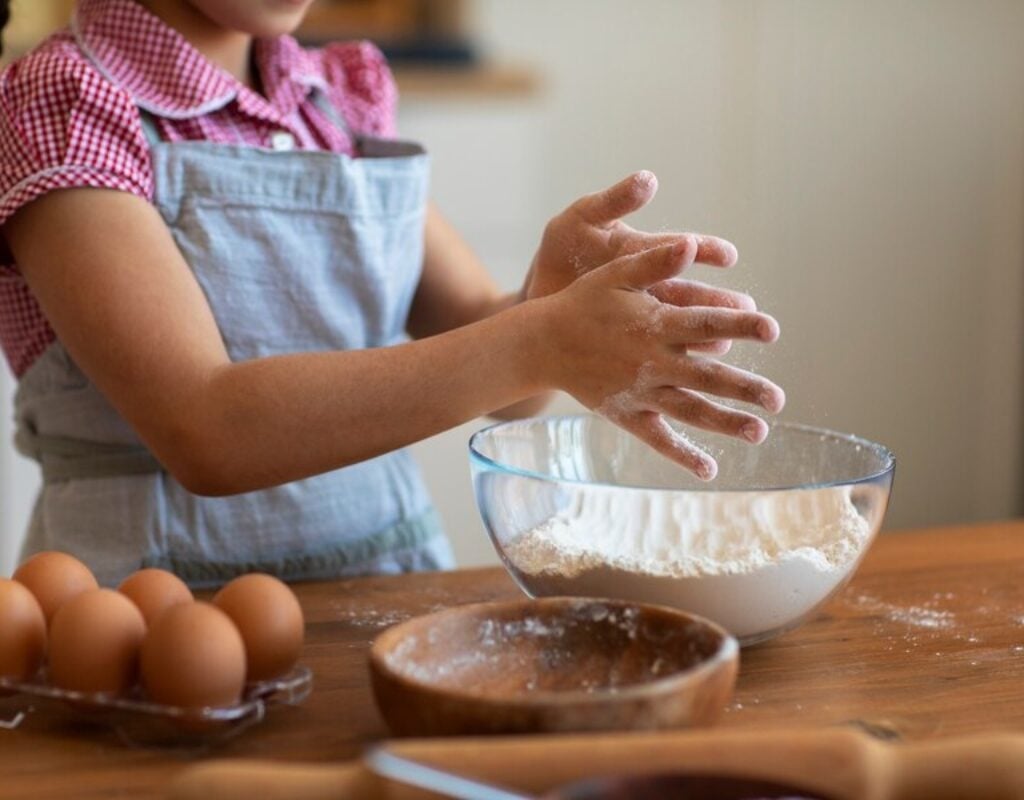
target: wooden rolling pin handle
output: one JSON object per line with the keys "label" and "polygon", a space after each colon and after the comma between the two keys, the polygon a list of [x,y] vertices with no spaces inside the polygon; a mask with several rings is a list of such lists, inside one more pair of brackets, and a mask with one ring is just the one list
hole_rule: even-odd
{"label": "wooden rolling pin handle", "polygon": [[360,763],[314,765],[252,760],[222,760],[191,767],[180,774],[169,786],[165,796],[169,800],[278,800],[343,800],[379,797],[380,779],[366,771]]}
{"label": "wooden rolling pin handle", "polygon": [[[848,729],[799,731],[718,731],[704,735],[688,734],[673,740],[654,740],[643,760],[651,772],[690,771],[757,778],[793,784],[835,800],[1018,800],[1024,797],[1024,737],[1005,734],[918,743],[885,744]],[[414,800],[435,795],[377,778],[359,762],[317,765],[248,761],[210,762],[184,771],[171,785],[166,796],[170,800],[352,800]],[[530,741],[483,742],[474,750],[472,768],[467,769],[465,745],[455,747],[441,739],[435,742],[394,743],[394,751],[459,774],[469,773],[500,784],[501,765],[523,762]],[[538,792],[610,764],[622,763],[623,740],[609,739],[594,741],[580,739],[545,745],[559,754],[534,775],[524,775]]]}
{"label": "wooden rolling pin handle", "polygon": [[[589,737],[572,737],[554,742],[533,740],[529,737],[477,742],[468,765],[466,742],[441,740],[395,741],[390,746],[396,753],[454,772],[501,784],[509,764],[531,763],[540,748],[549,749],[549,758],[539,760],[535,769],[529,769],[514,783],[538,793],[588,774],[635,771],[639,759],[650,772],[689,771],[755,777],[796,783],[839,800],[875,800],[871,788],[876,786],[874,765],[887,762],[889,748],[856,731],[834,729],[744,732],[736,731],[691,732],[647,739],[652,743],[639,758],[625,756],[631,751],[630,738],[610,736],[595,740]],[[378,778],[357,761],[334,765],[290,764],[281,762],[217,760],[186,769],[167,787],[167,800],[252,800],[257,797],[272,800],[357,800],[415,800],[436,795]]]}
{"label": "wooden rolling pin handle", "polygon": [[388,746],[393,752],[444,769],[501,784],[510,764],[531,765],[515,773],[514,788],[541,794],[553,787],[570,784],[584,776],[601,776],[682,772],[766,780],[796,786],[835,800],[875,800],[884,796],[879,793],[876,766],[887,767],[890,747],[850,728],[806,729],[716,730],[670,733],[539,738],[523,737],[481,742],[468,758],[466,744],[454,746],[444,740],[392,741]]}
{"label": "wooden rolling pin handle", "polygon": [[961,739],[889,746],[888,762],[882,782],[883,800],[1017,800],[1024,797],[1024,738],[1010,734],[977,736]]}

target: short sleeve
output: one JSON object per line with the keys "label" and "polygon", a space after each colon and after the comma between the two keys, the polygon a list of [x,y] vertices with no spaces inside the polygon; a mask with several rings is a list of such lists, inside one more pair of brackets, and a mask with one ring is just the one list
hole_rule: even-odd
{"label": "short sleeve", "polygon": [[136,107],[128,94],[103,78],[81,58],[55,48],[41,49],[10,65],[0,77],[0,225],[20,207],[54,189],[90,187],[122,190],[150,200],[154,189],[149,152]]}
{"label": "short sleeve", "polygon": [[397,128],[396,121],[398,93],[393,75],[384,56],[376,46],[366,41],[332,43],[322,50],[324,75],[331,90],[333,102],[344,112],[347,123],[357,132],[386,138],[394,138]]}

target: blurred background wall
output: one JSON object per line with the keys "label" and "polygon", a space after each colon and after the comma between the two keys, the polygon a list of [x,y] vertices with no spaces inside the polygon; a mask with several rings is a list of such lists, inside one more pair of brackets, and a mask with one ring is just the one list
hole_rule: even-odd
{"label": "blurred background wall", "polygon": [[[859,434],[892,447],[899,465],[886,529],[1008,517],[1024,511],[1022,476],[1024,376],[1024,4],[1016,0],[637,0],[627,3],[610,0],[463,0],[464,26],[483,61],[459,79],[452,72],[399,68],[402,133],[424,140],[434,156],[434,199],[509,289],[519,286],[545,221],[571,200],[643,167],[656,172],[662,185],[654,204],[634,218],[638,227],[713,231],[737,243],[741,262],[729,272],[696,269],[692,276],[748,291],[781,322],[783,338],[771,348],[737,347],[729,360],[762,371],[785,387],[789,400],[783,418]],[[477,420],[415,447],[464,566],[495,561],[472,501],[466,454],[466,438],[487,421]],[[0,388],[0,574],[10,569],[37,477],[9,446],[11,375],[2,372]],[[574,402],[560,397],[551,411],[574,410]]]}

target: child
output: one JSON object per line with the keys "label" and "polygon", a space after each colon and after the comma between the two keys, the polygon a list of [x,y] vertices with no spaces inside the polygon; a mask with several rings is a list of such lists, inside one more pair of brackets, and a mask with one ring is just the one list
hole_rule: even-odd
{"label": "child", "polygon": [[714,460],[669,428],[666,418],[758,442],[768,434],[763,419],[707,399],[698,392],[746,401],[776,413],[785,401],[781,389],[761,377],[688,352],[721,354],[733,338],[774,342],[779,326],[743,295],[673,278],[694,261],[728,267],[736,249],[714,236],[639,233],[619,220],[648,203],[657,189],[653,174],[641,172],[575,203],[549,223],[520,293],[504,297],[448,224],[427,203],[427,158],[419,146],[394,139],[395,86],[380,53],[366,42],[305,51],[290,36],[311,0],[80,0],[71,25],[5,71],[0,84],[0,264],[0,340],[20,384],[16,398],[17,445],[41,463],[44,481],[24,550],[62,549],[80,557],[109,585],[143,565],[169,567],[195,586],[213,585],[244,571],[263,570],[291,580],[450,567],[452,555],[405,446],[483,414],[535,414],[550,390],[565,390],[705,479],[715,476]]}

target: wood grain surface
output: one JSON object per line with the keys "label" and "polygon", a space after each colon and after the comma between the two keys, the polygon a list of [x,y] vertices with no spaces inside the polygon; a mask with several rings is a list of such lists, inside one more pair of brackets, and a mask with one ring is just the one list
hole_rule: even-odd
{"label": "wood grain surface", "polygon": [[[849,586],[814,621],[773,641],[743,651],[736,694],[719,726],[753,731],[778,726],[831,725],[849,723],[908,740],[925,740],[982,732],[1024,730],[1024,520],[1002,523],[884,534],[874,545]],[[0,729],[0,796],[7,798],[70,797],[159,797],[170,778],[204,758],[276,759],[294,762],[327,762],[351,758],[387,734],[370,697],[367,652],[375,633],[403,619],[461,603],[518,597],[518,590],[500,568],[296,585],[308,622],[303,662],[315,671],[314,693],[299,707],[272,707],[263,722],[207,753],[131,748],[99,720],[90,720],[62,707],[36,704],[19,697],[0,698],[0,723],[27,712],[15,730]]]}

